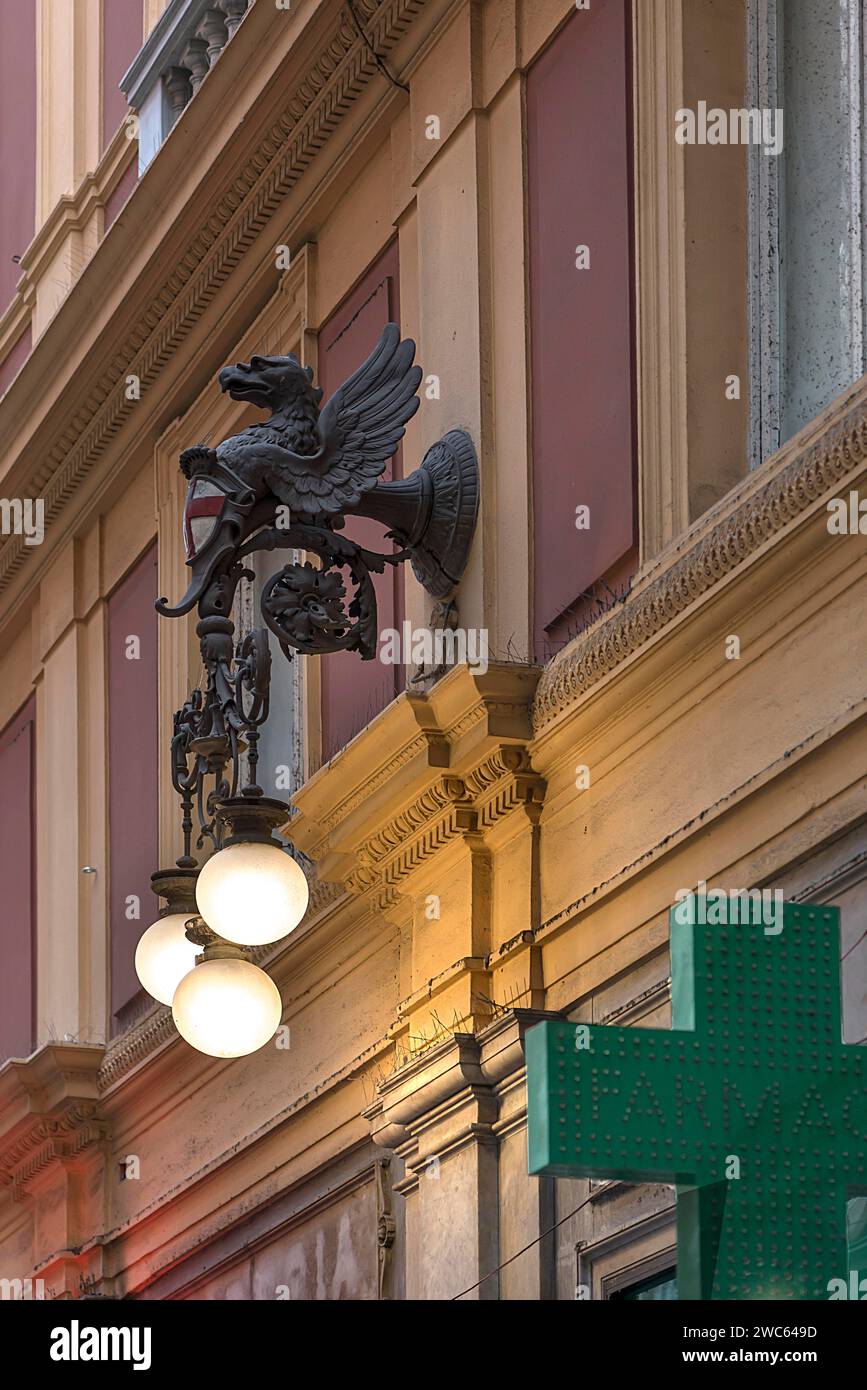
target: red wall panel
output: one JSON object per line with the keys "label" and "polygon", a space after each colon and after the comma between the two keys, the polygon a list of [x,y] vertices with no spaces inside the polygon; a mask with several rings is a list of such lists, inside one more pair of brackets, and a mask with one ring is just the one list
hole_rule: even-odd
{"label": "red wall panel", "polygon": [[36,0],[0,0],[0,155],[0,315],[8,307],[21,271],[11,257],[22,255],[32,239],[35,229],[36,157]]}
{"label": "red wall panel", "polygon": [[[627,6],[624,0],[595,0],[590,10],[575,12],[530,69],[527,84],[528,173],[533,444],[534,623],[537,658],[546,660],[563,629],[563,619],[591,584],[611,571],[634,546],[636,523],[633,404],[630,109]],[[576,530],[576,507],[590,507],[590,530]],[[576,247],[589,246],[590,268],[576,269]]]}
{"label": "red wall panel", "polygon": [[[130,1020],[129,1004],[141,993],[134,969],[134,949],[143,930],[155,917],[160,903],[150,889],[150,876],[158,867],[158,749],[157,616],[153,605],[157,596],[157,553],[155,545],[143,556],[110,596],[108,603],[109,876],[111,1003],[114,1033],[120,1031]],[[134,895],[139,898],[140,918],[127,918],[127,900]],[[128,659],[128,638],[139,638],[139,659]]]}
{"label": "red wall panel", "polygon": [[34,1039],[35,954],[35,703],[32,699],[0,735],[0,882],[3,886],[0,924],[0,1066],[8,1057],[27,1057],[32,1050]]}
{"label": "red wall panel", "polygon": [[[400,323],[398,244],[396,238],[319,331],[318,380],[325,393],[323,403],[363,363],[378,341],[384,326],[390,321]],[[377,659],[363,663],[357,652],[340,652],[321,659],[323,761],[330,759],[403,689],[404,668],[384,665]],[[400,573],[393,570],[373,577],[377,595],[379,631],[400,625]],[[382,527],[364,517],[349,519],[343,533],[367,548],[382,553],[390,549]],[[399,452],[394,473],[391,464],[382,476],[383,482],[401,473]],[[353,592],[346,576],[348,597]]]}
{"label": "red wall panel", "polygon": [[117,85],[143,45],[143,0],[103,0],[102,13],[102,78],[103,100],[102,123],[102,150],[107,147],[127,112],[127,103]]}

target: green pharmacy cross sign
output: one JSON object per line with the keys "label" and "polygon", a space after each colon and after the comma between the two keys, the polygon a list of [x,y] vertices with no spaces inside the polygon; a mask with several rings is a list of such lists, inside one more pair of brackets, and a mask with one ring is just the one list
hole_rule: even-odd
{"label": "green pharmacy cross sign", "polygon": [[768,926],[759,901],[733,895],[724,903],[691,895],[671,911],[672,1030],[545,1022],[528,1032],[527,1043],[530,1173],[677,1184],[677,1295],[682,1299],[824,1299],[848,1277],[847,1197],[867,1191],[867,1050],[841,1042],[839,909],[812,905],[780,904]]}

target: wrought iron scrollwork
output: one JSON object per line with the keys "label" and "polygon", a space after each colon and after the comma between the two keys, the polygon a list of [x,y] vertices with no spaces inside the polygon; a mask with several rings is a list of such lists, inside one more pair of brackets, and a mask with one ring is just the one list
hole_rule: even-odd
{"label": "wrought iron scrollwork", "polygon": [[[245,556],[255,551],[289,547],[317,555],[322,563],[318,569],[308,561],[288,563],[266,583],[259,604],[263,620],[278,639],[285,655],[291,659],[291,649],[312,656],[342,650],[356,650],[365,660],[375,656],[377,631],[376,591],[370,573],[382,574],[388,565],[395,566],[407,557],[404,550],[391,555],[372,552],[323,526],[300,524],[286,528],[266,527],[239,550]],[[348,601],[343,571],[347,572],[354,592]]]}
{"label": "wrought iron scrollwork", "polygon": [[[174,717],[171,750],[171,772],[173,785],[181,800],[184,849],[177,866],[192,869],[198,861],[191,855],[195,813],[198,829],[195,847],[202,850],[206,840],[219,849],[223,829],[216,813],[219,804],[238,795],[260,798],[263,790],[256,784],[259,729],[268,718],[271,660],[267,633],[261,628],[249,632],[233,651],[233,625],[229,619],[213,617],[199,624],[207,681],[204,691],[197,687]],[[247,752],[247,777],[241,789],[241,754]]]}

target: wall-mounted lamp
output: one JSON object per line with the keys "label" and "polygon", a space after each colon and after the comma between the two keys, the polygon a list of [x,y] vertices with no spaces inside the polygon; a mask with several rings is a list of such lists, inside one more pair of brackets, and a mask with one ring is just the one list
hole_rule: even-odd
{"label": "wall-mounted lamp", "polygon": [[[379,481],[417,408],[422,371],[414,363],[415,345],[390,323],[369,357],[320,410],[322,394],[295,356],[260,357],[222,369],[218,383],[233,399],[271,411],[270,420],[252,425],[215,448],[199,444],[181,453],[181,468],[189,483],[183,525],[190,584],[175,608],[162,597],[155,605],[163,617],[180,617],[198,607],[197,629],[207,681],[175,715],[171,752],[173,785],[182,799],[184,850],[175,869],[153,875],[153,887],[167,904],[140,940],[135,963],[141,982],[160,1002],[171,1003],[177,1029],[192,1046],[213,1056],[232,1057],[254,1052],[275,1034],[282,1012],[279,990],[249,958],[249,949],[281,940],[300,924],[310,899],[305,874],[275,833],[290,817],[289,805],[266,797],[256,782],[258,730],[268,717],[271,656],[265,629],[253,631],[235,648],[231,611],[239,581],[255,577],[244,563],[254,552],[288,548],[318,556],[319,568],[291,561],[267,582],[260,599],[262,617],[286,656],[354,650],[365,660],[376,659],[376,593],[371,575],[408,561],[428,593],[441,600],[453,594],[466,566],[480,502],[478,466],[473,442],[464,431],[451,430],[429,449],[419,469],[402,480]],[[345,518],[354,514],[379,521],[398,548],[373,553],[342,534]],[[200,870],[190,851],[194,809],[199,825],[197,849],[209,842],[214,852]],[[247,784],[238,792],[243,752],[247,754]]]}
{"label": "wall-mounted lamp", "polygon": [[196,899],[200,913],[213,931],[225,940],[244,946],[255,946],[273,943],[288,935],[301,922],[309,902],[309,888],[304,872],[271,833],[287,820],[288,808],[281,801],[243,796],[220,803],[216,815],[229,833],[223,836],[221,849],[206,862],[197,879]]}
{"label": "wall-mounted lamp", "polygon": [[172,1003],[175,991],[183,978],[193,968],[199,947],[186,936],[186,923],[196,912],[195,897],[196,870],[176,868],[155,873],[151,880],[153,890],[167,901],[155,922],[148,927],[140,939],[135,954],[135,969],[141,985],[158,1001],[168,1006]]}
{"label": "wall-mounted lamp", "polygon": [[194,968],[185,975],[176,989],[172,1005],[173,1018],[181,1036],[199,1051],[217,1057],[232,1058],[252,1053],[267,1043],[275,1034],[282,1016],[282,1000],[278,989],[266,973],[250,961],[244,948],[221,940],[199,919],[189,924],[188,931],[203,948]]}

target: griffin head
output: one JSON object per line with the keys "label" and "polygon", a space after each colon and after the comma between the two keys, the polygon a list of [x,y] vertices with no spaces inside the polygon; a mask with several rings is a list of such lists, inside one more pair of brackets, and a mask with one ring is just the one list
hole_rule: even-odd
{"label": "griffin head", "polygon": [[323,392],[312,385],[313,369],[303,367],[293,353],[285,356],[253,356],[249,362],[226,366],[218,373],[220,388],[235,400],[251,403],[275,413],[297,404],[318,408]]}
{"label": "griffin head", "polygon": [[398,325],[388,323],[368,358],[319,410],[322,391],[313,386],[311,369],[303,367],[295,356],[253,356],[249,362],[223,368],[218,377],[221,388],[234,399],[271,411],[269,420],[255,423],[216,446],[217,458],[261,499],[270,494],[297,515],[335,516],[357,507],[363,494],[373,488],[402,439],[406,423],[419,407],[416,392],[422,377],[421,367],[413,365],[415,345],[411,340],[401,341]]}

